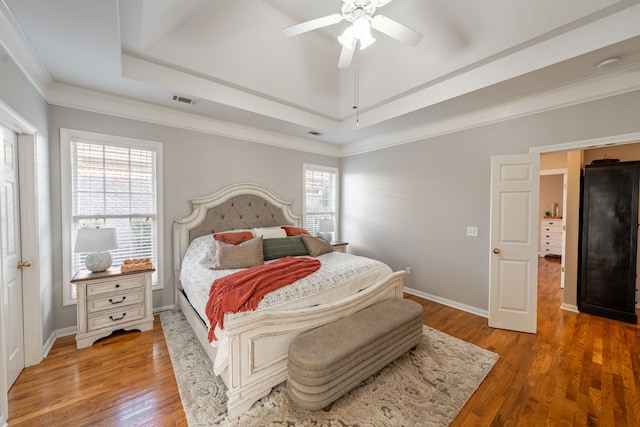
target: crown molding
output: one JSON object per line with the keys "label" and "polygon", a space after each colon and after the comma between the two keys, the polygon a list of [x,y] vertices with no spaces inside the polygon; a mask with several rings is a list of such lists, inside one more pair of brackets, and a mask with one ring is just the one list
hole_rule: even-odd
{"label": "crown molding", "polygon": [[469,129],[554,110],[634,91],[640,90],[640,70],[635,65],[607,75],[552,89],[515,100],[465,114],[452,117],[422,126],[395,133],[378,135],[376,137],[342,146],[340,156],[345,157],[428,139]]}
{"label": "crown molding", "polygon": [[0,1],[0,43],[22,72],[42,97],[46,99],[46,90],[54,81],[52,77],[39,58],[27,40],[21,29],[4,1]]}
{"label": "crown molding", "polygon": [[640,90],[640,69],[635,65],[620,69],[613,73],[545,91],[512,101],[468,113],[450,117],[436,122],[343,145],[331,144],[235,124],[124,97],[81,88],[71,85],[55,82],[30,45],[4,1],[0,0],[0,42],[27,79],[48,103],[55,105],[151,123],[179,128],[295,150],[335,157],[346,157],[436,137],[468,129],[540,113],[633,91]]}
{"label": "crown molding", "polygon": [[189,130],[284,148],[336,157],[339,157],[339,146],[305,139],[235,124],[191,113],[160,106],[115,95],[107,94],[61,83],[52,83],[47,92],[48,96],[47,100],[50,104],[70,108],[118,117]]}

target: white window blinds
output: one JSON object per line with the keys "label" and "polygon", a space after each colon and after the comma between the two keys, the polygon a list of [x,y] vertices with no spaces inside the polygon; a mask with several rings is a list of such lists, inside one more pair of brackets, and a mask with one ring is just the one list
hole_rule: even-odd
{"label": "white window blinds", "polygon": [[338,230],[337,217],[337,203],[338,193],[337,177],[338,173],[337,169],[320,166],[306,165],[304,167],[305,193],[305,228],[313,235],[317,234],[318,230],[319,221],[323,219],[333,219],[335,230]]}
{"label": "white window blinds", "polygon": [[[79,227],[116,227],[119,249],[111,251],[114,260],[113,265],[121,265],[125,259],[149,257],[157,265],[156,225],[157,220],[155,152],[129,147],[71,140],[71,163],[73,235]],[[73,271],[83,269],[85,254],[73,254]]]}

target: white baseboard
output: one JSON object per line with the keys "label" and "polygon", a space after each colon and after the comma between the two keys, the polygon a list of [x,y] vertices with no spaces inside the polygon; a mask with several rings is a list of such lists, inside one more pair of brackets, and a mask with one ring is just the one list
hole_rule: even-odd
{"label": "white baseboard", "polygon": [[[43,358],[46,357],[53,346],[57,338],[71,335],[76,334],[77,330],[77,326],[69,327],[53,331],[52,333],[46,341],[44,345],[43,352]],[[175,305],[173,304],[162,307],[154,308],[153,311],[154,314],[164,311],[174,311]]]}
{"label": "white baseboard", "polygon": [[153,309],[153,313],[156,314],[157,314],[164,311],[173,311],[175,308],[175,304],[171,304],[163,307],[158,307]]}
{"label": "white baseboard", "polygon": [[564,310],[573,312],[578,313],[579,313],[579,310],[577,306],[575,305],[563,303],[560,308]]}
{"label": "white baseboard", "polygon": [[413,295],[432,301],[454,308],[473,314],[483,317],[488,318],[488,310],[479,309],[479,308],[460,303],[455,301],[440,297],[421,291],[410,288],[405,287],[404,290],[407,293]]}
{"label": "white baseboard", "polygon": [[52,333],[46,341],[43,350],[43,358],[47,357],[49,352],[53,346],[57,338],[61,337],[75,334],[77,330],[76,326],[71,326],[73,327],[69,327],[53,331]]}

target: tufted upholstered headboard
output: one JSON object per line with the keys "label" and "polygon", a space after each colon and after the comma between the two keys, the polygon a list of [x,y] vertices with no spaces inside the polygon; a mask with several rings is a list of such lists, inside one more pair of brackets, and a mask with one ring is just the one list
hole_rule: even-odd
{"label": "tufted upholstered headboard", "polygon": [[187,217],[175,219],[173,227],[174,257],[174,279],[177,292],[180,288],[179,277],[182,259],[190,243],[194,239],[203,235],[235,229],[245,229],[283,225],[301,226],[300,216],[293,213],[292,208],[292,201],[283,198],[266,187],[258,184],[244,183],[229,186],[209,196],[192,199],[192,213]]}
{"label": "tufted upholstered headboard", "polygon": [[285,217],[281,207],[277,206],[260,196],[253,194],[241,194],[233,197],[219,205],[210,207],[208,209],[202,223],[189,230],[189,242],[194,239],[203,235],[235,229],[249,229],[259,227],[265,227],[291,224],[291,220]]}

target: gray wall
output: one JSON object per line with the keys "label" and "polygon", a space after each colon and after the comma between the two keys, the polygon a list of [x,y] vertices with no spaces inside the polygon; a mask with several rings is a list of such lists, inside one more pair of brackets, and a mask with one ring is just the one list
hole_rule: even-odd
{"label": "gray wall", "polygon": [[[191,198],[210,194],[232,183],[247,182],[260,183],[270,188],[283,197],[294,200],[293,211],[301,215],[303,188],[303,162],[338,167],[340,159],[313,154],[174,128],[61,107],[51,106],[50,111],[50,134],[53,230],[54,247],[61,247],[60,164],[60,153],[59,128],[66,128],[155,141],[163,143],[164,217],[164,265],[158,266],[163,272],[164,290],[153,291],[154,307],[165,307],[174,304],[172,223],[175,218],[187,216],[191,212],[190,203]],[[58,250],[54,256],[54,287],[55,329],[76,325],[76,306],[62,307],[62,257]]]}
{"label": "gray wall", "polygon": [[[483,310],[488,310],[489,266],[490,173],[492,155],[527,153],[529,148],[640,131],[640,91],[630,93],[451,134],[391,148],[345,158],[342,163],[342,219],[343,239],[350,242],[349,251],[385,260],[394,270],[412,266],[412,275],[407,278],[406,286],[430,294]],[[467,225],[479,226],[478,238],[465,236]]]}
{"label": "gray wall", "polygon": [[[258,182],[295,201],[294,210],[301,213],[302,181],[302,164],[306,162],[341,167],[342,178],[341,223],[342,238],[350,243],[348,251],[384,260],[396,269],[412,266],[413,274],[406,279],[407,287],[486,311],[488,298],[490,162],[491,155],[524,153],[532,147],[640,131],[637,113],[640,109],[640,92],[631,93],[382,150],[340,159],[71,109],[47,105],[5,53],[0,50],[0,99],[36,126],[42,136],[38,146],[40,221],[40,235],[44,245],[41,249],[44,339],[55,330],[75,325],[75,306],[62,307],[62,261],[60,251],[50,249],[61,247],[60,170],[59,128],[68,128],[163,142],[164,160],[164,262],[162,266],[164,289],[154,292],[154,307],[173,305],[173,278],[171,225],[174,218],[189,215],[189,198],[209,194],[231,183]],[[479,238],[465,237],[466,225],[479,226]],[[49,212],[49,190],[52,208]]]}
{"label": "gray wall", "polygon": [[[40,275],[39,281],[42,304],[43,340],[47,340],[55,329],[53,319],[52,284],[52,256],[49,171],[48,130],[48,105],[44,99],[23,74],[0,44],[0,100],[12,110],[37,128],[36,159],[37,180],[38,224],[21,224],[22,227],[38,227],[39,249],[39,260],[31,260],[37,262]],[[23,286],[37,286],[32,283],[23,283]]]}

